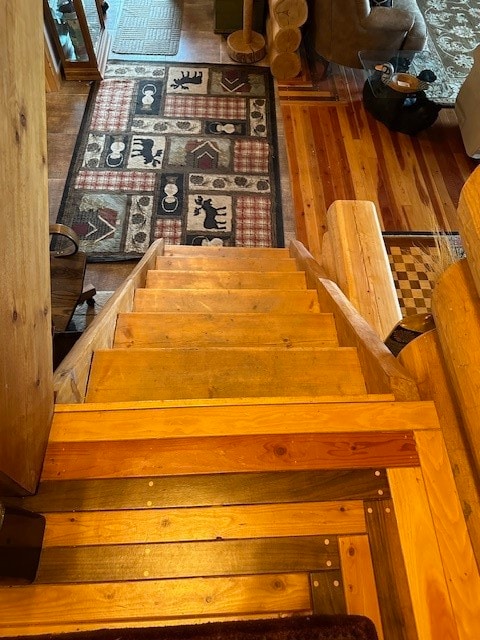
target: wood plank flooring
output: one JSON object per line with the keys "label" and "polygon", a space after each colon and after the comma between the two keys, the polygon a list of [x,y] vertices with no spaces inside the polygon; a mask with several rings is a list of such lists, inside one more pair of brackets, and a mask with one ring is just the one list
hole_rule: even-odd
{"label": "wood plank flooring", "polygon": [[382,228],[391,231],[458,229],[456,209],[462,185],[478,163],[466,155],[453,109],[442,109],[436,124],[414,137],[390,131],[365,111],[362,100],[363,72],[332,65],[332,76],[323,81],[325,92],[330,91],[331,101],[297,100],[288,87],[280,90],[280,98],[286,136],[298,238],[306,243],[315,257],[319,257],[319,238],[325,230],[325,212],[333,201],[339,199],[357,199],[373,201],[376,206]]}
{"label": "wood plank flooring", "polygon": [[[306,244],[315,257],[319,257],[321,237],[325,231],[326,211],[335,199],[363,199],[375,202],[382,228],[389,231],[432,230],[439,228],[458,230],[456,207],[463,184],[479,162],[466,156],[454,109],[442,109],[436,124],[414,137],[392,132],[376,121],[365,111],[361,98],[363,72],[332,65],[332,76],[316,84],[317,90],[311,91],[311,79],[283,84],[279,90],[281,109],[286,137],[290,172],[290,179],[297,238]],[[64,83],[60,92],[47,94],[47,112],[49,169],[50,219],[55,220],[89,89],[88,83]],[[87,276],[100,289],[113,290],[132,266],[128,263],[121,265],[88,265]]]}
{"label": "wood plank flooring", "polygon": [[[396,570],[394,562],[400,552],[386,469],[370,465],[364,468],[238,473],[165,476],[159,468],[151,476],[75,480],[43,479],[37,495],[20,501],[23,506],[45,513],[47,522],[45,542],[35,587],[2,591],[2,614],[0,636],[15,629],[18,606],[30,607],[29,630],[40,632],[60,625],[63,630],[89,628],[89,619],[108,627],[122,626],[123,618],[139,626],[185,618],[224,618],[254,611],[263,616],[292,613],[367,613],[375,622],[382,638],[382,621],[394,621],[387,638],[414,637],[402,635],[408,603],[389,598]],[[390,522],[391,539],[374,538],[372,508]],[[117,599],[130,600],[133,605],[125,612],[116,607]],[[377,594],[384,607],[381,616]],[[65,606],[70,597],[73,606]]]}

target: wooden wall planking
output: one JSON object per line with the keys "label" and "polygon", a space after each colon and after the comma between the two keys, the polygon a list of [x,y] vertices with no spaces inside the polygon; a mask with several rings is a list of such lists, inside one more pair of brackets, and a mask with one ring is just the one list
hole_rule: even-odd
{"label": "wooden wall planking", "polygon": [[0,269],[2,273],[2,311],[0,317],[0,332],[2,336],[2,354],[0,396],[1,433],[0,454],[0,493],[22,493],[35,491],[39,479],[53,411],[52,360],[47,182],[47,159],[43,38],[43,15],[41,3],[19,3],[14,0],[1,0],[0,5],[0,58],[2,62],[2,81],[0,85],[0,136],[2,167],[0,216],[4,225],[0,240]]}

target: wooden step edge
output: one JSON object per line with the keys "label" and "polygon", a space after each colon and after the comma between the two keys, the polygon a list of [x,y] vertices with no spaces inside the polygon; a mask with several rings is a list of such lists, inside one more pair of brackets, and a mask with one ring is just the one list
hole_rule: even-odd
{"label": "wooden step edge", "polygon": [[75,413],[63,412],[54,414],[49,443],[97,442],[181,439],[203,437],[260,436],[269,435],[293,437],[300,434],[345,434],[349,433],[380,434],[399,432],[439,431],[438,417],[433,402],[424,407],[420,402],[412,403],[377,402],[343,403],[338,398],[336,403],[273,404],[241,406],[235,411],[231,405],[202,407],[194,406],[181,407],[129,408],[112,412],[108,407],[94,412]]}
{"label": "wooden step edge", "polygon": [[[365,402],[369,403],[380,402],[395,402],[394,394],[360,394],[340,396],[336,395],[320,396],[293,396],[259,397],[201,398],[197,399],[151,400],[116,402],[105,403],[101,402],[61,404],[55,404],[54,409],[55,413],[101,411],[113,411],[129,409],[136,410],[161,408],[231,406],[268,405],[302,404],[359,403]],[[429,401],[423,401],[422,406],[428,405]]]}
{"label": "wooden step edge", "polygon": [[278,312],[274,311],[258,312],[233,312],[223,311],[219,312],[185,311],[180,312],[172,311],[124,311],[117,314],[123,316],[180,316],[182,317],[187,316],[193,319],[197,317],[227,318],[234,317],[240,320],[245,317],[250,317],[261,321],[272,317],[276,317],[288,321],[288,317],[297,318],[303,318],[307,320],[320,318],[321,321],[331,317],[334,324],[334,318],[332,313],[328,312],[319,312],[314,314],[305,312]]}
{"label": "wooden step edge", "polygon": [[[253,286],[257,288],[278,290],[280,288],[287,290],[307,290],[307,284],[304,272],[259,271],[217,270],[172,270],[167,269],[163,270],[156,269],[147,271],[145,288],[163,290],[165,284],[169,289],[174,282],[181,285],[184,281],[186,288],[205,289],[216,289],[220,288],[234,290],[239,289],[249,289]],[[158,280],[164,281],[158,284]]]}
{"label": "wooden step edge", "polygon": [[209,247],[185,245],[173,245],[165,244],[163,255],[169,257],[175,257],[175,253],[192,256],[207,255],[217,256],[223,253],[232,256],[244,254],[245,255],[283,255],[290,258],[290,253],[288,248],[272,247],[228,247],[224,246],[220,247]]}
{"label": "wooden step edge", "polygon": [[[254,261],[257,265],[277,265],[288,266],[287,272],[297,271],[296,263],[295,259],[286,255],[284,257],[278,256],[243,256],[239,255],[235,256],[222,255],[210,256],[202,254],[203,255],[169,255],[157,256],[156,266],[172,260],[176,261],[180,264],[187,261],[197,262],[200,266],[199,269],[202,269],[202,262],[205,267],[212,263],[220,264],[224,261],[230,261],[242,266],[250,264]],[[155,267],[160,268],[160,266]]]}
{"label": "wooden step edge", "polygon": [[[290,294],[307,293],[316,297],[316,292],[314,288],[298,289],[280,289],[244,288],[240,290],[242,294],[249,294],[253,296],[260,295],[270,294],[274,296],[281,294]],[[206,292],[211,293],[216,292],[221,294],[230,292],[235,293],[239,291],[238,289],[216,288],[206,289],[202,289],[186,287],[181,288],[177,287],[163,287],[159,290],[166,293],[171,292],[177,292],[193,294],[198,293],[202,294]],[[155,291],[155,289],[144,287],[139,287],[135,289],[135,293],[142,291]]]}
{"label": "wooden step edge", "polygon": [[[156,353],[171,354],[201,352],[217,353],[222,352],[228,353],[230,358],[233,354],[260,354],[267,352],[271,354],[277,351],[283,355],[286,351],[291,354],[310,351],[313,354],[320,354],[326,352],[336,352],[343,355],[351,353],[354,358],[356,355],[356,348],[349,346],[293,346],[286,349],[284,345],[254,346],[215,346],[159,347],[148,347],[110,348],[97,349],[93,356],[94,361],[99,354],[116,354],[119,358],[121,352],[127,352],[132,356],[137,353],[147,357],[150,352],[152,356]],[[358,369],[360,372],[360,365],[358,362]]]}
{"label": "wooden step edge", "polygon": [[[147,580],[124,582],[109,582],[57,584],[36,584],[1,590],[5,600],[0,613],[5,613],[0,621],[0,637],[25,636],[51,634],[60,636],[67,632],[98,631],[97,637],[108,637],[104,630],[119,628],[119,632],[112,637],[122,637],[121,629],[131,629],[147,627],[171,627],[175,625],[196,624],[244,619],[278,618],[280,614],[311,614],[309,577],[307,573],[272,573],[252,575],[220,576],[193,578],[174,578],[166,580]],[[187,601],[190,605],[182,612],[179,603]],[[35,609],[35,615],[26,616],[26,611]],[[43,604],[34,607],[38,601]]]}
{"label": "wooden step edge", "polygon": [[[106,630],[112,630],[119,629],[119,632],[126,628],[131,629],[157,628],[174,627],[195,624],[205,624],[213,622],[232,622],[232,614],[216,615],[207,616],[203,614],[195,616],[187,615],[183,618],[177,617],[181,614],[177,614],[173,617],[164,617],[150,618],[146,621],[133,618],[124,618],[113,621],[109,620],[95,623],[83,622],[67,622],[60,624],[43,623],[36,625],[16,623],[8,626],[8,638],[22,636],[22,640],[28,640],[29,636],[48,635],[57,635],[71,633],[79,635],[83,632],[102,632]],[[285,613],[281,613],[243,614],[234,614],[234,620],[253,620],[276,619]],[[312,609],[300,609],[289,612],[295,615],[303,615],[312,614]],[[0,639],[6,636],[0,627]],[[52,598],[51,594],[47,590],[45,598]],[[101,583],[108,586],[116,583]],[[114,636],[122,638],[120,633]]]}
{"label": "wooden step edge", "polygon": [[112,347],[116,349],[129,348],[176,347],[196,347],[212,345],[223,346],[252,346],[275,347],[282,346],[289,349],[293,346],[302,347],[317,346],[340,347],[333,315],[326,313],[298,313],[282,314],[273,312],[243,313],[214,312],[210,313],[194,312],[181,313],[177,312],[133,311],[118,314],[114,339]]}
{"label": "wooden step edge", "polygon": [[231,270],[213,269],[209,270],[193,269],[149,269],[146,275],[153,274],[159,274],[171,276],[180,275],[194,275],[207,276],[214,275],[226,277],[234,275],[239,277],[262,276],[275,276],[282,277],[286,279],[293,278],[301,279],[302,276],[305,277],[305,271],[296,271],[288,272],[272,270],[252,270],[248,271],[244,270]]}
{"label": "wooden step edge", "polygon": [[[140,287],[135,290],[132,310],[136,311],[139,307],[157,304],[157,296],[161,293],[163,299],[167,299],[169,304],[174,304],[178,306],[199,309],[198,304],[210,303],[212,295],[220,306],[225,304],[225,300],[231,301],[236,296],[237,304],[246,305],[246,310],[242,308],[242,312],[269,313],[270,311],[251,310],[247,306],[255,301],[256,308],[259,304],[259,299],[269,305],[276,303],[279,306],[295,303],[296,307],[300,306],[302,313],[317,313],[321,311],[317,293],[314,289],[294,289],[244,288],[240,289],[214,288],[207,289],[185,288],[168,288],[156,289]],[[170,310],[166,312],[186,312],[183,308]],[[292,313],[291,308],[286,311],[276,311],[276,313]]]}

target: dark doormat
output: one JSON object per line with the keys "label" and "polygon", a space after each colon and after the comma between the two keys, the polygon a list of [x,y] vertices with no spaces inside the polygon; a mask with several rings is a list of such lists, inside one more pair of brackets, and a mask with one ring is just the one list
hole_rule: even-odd
{"label": "dark doormat", "polygon": [[[319,615],[315,616],[231,622],[220,622],[172,627],[125,629],[114,629],[74,633],[28,636],[28,640],[377,640],[378,637],[373,622],[364,616],[350,615]],[[16,640],[27,640],[21,637]]]}
{"label": "dark doormat", "polygon": [[113,52],[119,54],[162,55],[176,55],[179,47],[181,32],[183,5],[183,0],[123,0],[118,25],[116,30],[112,47]]}

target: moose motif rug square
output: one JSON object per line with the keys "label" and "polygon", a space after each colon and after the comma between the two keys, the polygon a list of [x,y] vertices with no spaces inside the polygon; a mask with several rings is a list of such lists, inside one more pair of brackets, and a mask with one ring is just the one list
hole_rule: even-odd
{"label": "moose motif rug square", "polygon": [[72,227],[81,238],[81,247],[88,255],[90,261],[109,261],[140,257],[155,239],[163,237],[168,244],[207,244],[250,247],[283,247],[283,230],[280,194],[274,92],[268,68],[220,65],[113,62],[108,65],[105,79],[93,86],[72,161],[57,221]]}

